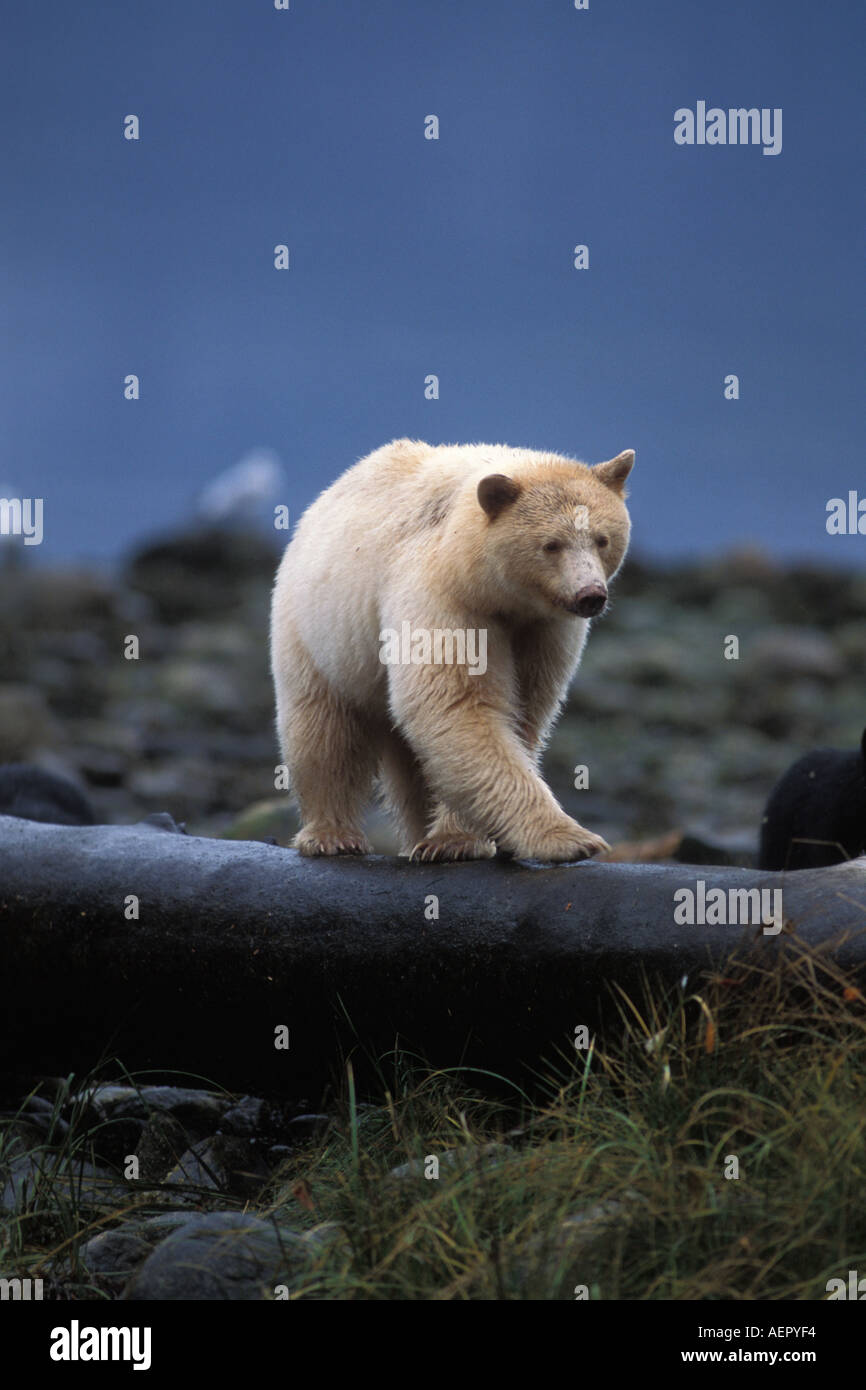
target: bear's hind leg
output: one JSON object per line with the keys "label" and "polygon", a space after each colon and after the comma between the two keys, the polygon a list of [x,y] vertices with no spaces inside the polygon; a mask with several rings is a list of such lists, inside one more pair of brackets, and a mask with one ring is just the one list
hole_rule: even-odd
{"label": "bear's hind leg", "polygon": [[372,853],[372,849],[361,828],[363,813],[371,794],[376,762],[375,740],[362,715],[333,692],[313,666],[308,656],[295,644],[292,681],[280,694],[278,717],[283,755],[288,766],[292,790],[299,804],[302,825],[292,844],[304,856]]}
{"label": "bear's hind leg", "polygon": [[380,775],[386,805],[398,825],[405,848],[401,846],[401,852],[408,854],[411,848],[424,832],[432,813],[433,801],[417,758],[399,731],[391,729],[382,740]]}
{"label": "bear's hind leg", "polygon": [[390,729],[382,744],[381,778],[388,807],[400,827],[405,846],[401,851],[417,862],[432,862],[488,858],[495,856],[495,844],[491,841],[478,837],[461,826],[456,816],[433,797],[416,756],[408,743],[398,731]]}

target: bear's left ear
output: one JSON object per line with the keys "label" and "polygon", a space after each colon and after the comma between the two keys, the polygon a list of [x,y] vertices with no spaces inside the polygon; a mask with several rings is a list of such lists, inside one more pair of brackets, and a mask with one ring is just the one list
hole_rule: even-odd
{"label": "bear's left ear", "polygon": [[477,497],[480,505],[490,518],[494,519],[520,495],[521,487],[516,481],[504,474],[490,474],[480,480],[477,489]]}
{"label": "bear's left ear", "polygon": [[621,496],[625,496],[624,486],[634,464],[635,454],[633,450],[626,450],[610,460],[594,466],[593,471],[599,479],[603,483]]}

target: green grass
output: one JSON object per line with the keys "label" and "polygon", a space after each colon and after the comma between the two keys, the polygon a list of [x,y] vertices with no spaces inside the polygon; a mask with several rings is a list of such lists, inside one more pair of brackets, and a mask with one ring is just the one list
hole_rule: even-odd
{"label": "green grass", "polygon": [[[328,1134],[287,1160],[254,1207],[299,1230],[330,1223],[319,1256],[303,1277],[291,1279],[292,1297],[363,1299],[571,1299],[580,1285],[595,1299],[822,1299],[827,1279],[866,1265],[866,1002],[830,957],[788,938],[771,965],[743,957],[693,992],[687,985],[666,995],[648,988],[639,1000],[618,995],[619,1022],[586,1052],[567,1057],[537,1080],[531,1101],[518,1087],[490,1089],[483,1074],[433,1071],[404,1053],[379,1060],[379,1091],[360,1101],[350,1063]],[[67,1289],[87,1280],[74,1259],[78,1242],[117,1219],[116,1208],[73,1199],[49,1174],[22,1215],[5,1219],[0,1236],[0,1272],[48,1276],[62,1266]],[[73,1125],[56,1153],[83,1154],[87,1144]],[[414,1159],[423,1171],[396,1178],[389,1170]],[[424,1177],[423,1161],[438,1156],[439,1179]],[[740,1177],[725,1177],[735,1158]],[[220,1208],[243,1205],[220,1196]]]}

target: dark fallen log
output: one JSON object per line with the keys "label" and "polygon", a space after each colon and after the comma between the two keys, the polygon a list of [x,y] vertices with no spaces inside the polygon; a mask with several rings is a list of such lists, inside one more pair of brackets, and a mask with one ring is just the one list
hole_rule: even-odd
{"label": "dark fallen log", "polygon": [[[302,860],[295,852],[261,844],[186,837],[164,816],[162,825],[64,827],[0,817],[0,1070],[52,1074],[84,1071],[103,1056],[118,1056],[129,1069],[186,1070],[234,1087],[310,1095],[336,1072],[340,1057],[355,1047],[356,1066],[363,1071],[361,1051],[380,1056],[399,1042],[437,1065],[471,1064],[512,1076],[520,1064],[572,1049],[576,1026],[596,1027],[611,1004],[610,981],[639,996],[643,971],[671,983],[721,963],[748,938],[769,954],[777,947],[781,918],[747,926],[683,921],[689,889],[698,918],[721,888],[727,912],[756,903],[730,894],[762,888],[803,940],[833,943],[841,965],[866,969],[866,860],[784,876],[731,868],[587,862],[547,868],[502,861],[441,866],[378,858]],[[289,1028],[289,1050],[275,1047],[275,1029]]]}

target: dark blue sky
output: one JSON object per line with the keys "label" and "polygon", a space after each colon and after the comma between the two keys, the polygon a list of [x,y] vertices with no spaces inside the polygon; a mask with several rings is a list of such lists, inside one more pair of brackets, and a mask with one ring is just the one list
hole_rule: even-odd
{"label": "dark blue sky", "polygon": [[[299,0],[280,13],[270,0],[145,0],[74,5],[51,1],[7,8],[2,87],[2,289],[0,493],[45,497],[44,559],[118,556],[135,538],[182,521],[201,486],[256,445],[276,450],[288,474],[284,500],[294,516],[348,464],[391,437],[500,442],[566,452],[591,462],[634,446],[638,456],[632,489],[635,545],[662,558],[754,541],[773,552],[862,564],[866,537],[826,535],[826,499],[866,486],[860,446],[863,367],[863,65],[866,16],[861,0],[593,1],[585,13],[564,0]],[[675,145],[674,111],[697,104],[783,109],[783,152],[772,158],[756,147]],[[123,400],[123,377],[138,373],[143,398]],[[572,269],[574,244],[589,244],[590,269]],[[723,399],[725,374],[739,374],[740,400]],[[290,246],[291,269],[273,269],[273,247]],[[138,143],[122,138],[127,113],[142,121]],[[439,374],[440,400],[424,400],[426,374]],[[440,117],[439,142],[423,139],[426,115]]]}

